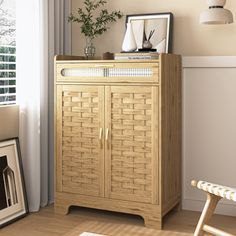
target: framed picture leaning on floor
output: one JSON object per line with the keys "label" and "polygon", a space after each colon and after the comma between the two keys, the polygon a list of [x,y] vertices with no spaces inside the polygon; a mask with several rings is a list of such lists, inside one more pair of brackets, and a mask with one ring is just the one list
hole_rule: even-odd
{"label": "framed picture leaning on floor", "polygon": [[28,213],[28,208],[27,204],[23,172],[20,151],[19,142],[18,138],[8,140],[0,141],[0,228],[24,216]]}

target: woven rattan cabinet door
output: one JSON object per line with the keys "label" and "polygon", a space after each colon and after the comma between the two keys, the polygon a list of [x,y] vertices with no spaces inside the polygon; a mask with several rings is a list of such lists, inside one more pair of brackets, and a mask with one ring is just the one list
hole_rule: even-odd
{"label": "woven rattan cabinet door", "polygon": [[108,198],[158,204],[158,109],[158,87],[152,86],[106,86],[105,91],[105,126],[106,140],[105,151],[106,155],[105,166],[105,194]]}
{"label": "woven rattan cabinet door", "polygon": [[104,86],[58,85],[57,88],[57,166],[57,190],[61,192],[74,193],[95,196],[104,196],[104,114]]}

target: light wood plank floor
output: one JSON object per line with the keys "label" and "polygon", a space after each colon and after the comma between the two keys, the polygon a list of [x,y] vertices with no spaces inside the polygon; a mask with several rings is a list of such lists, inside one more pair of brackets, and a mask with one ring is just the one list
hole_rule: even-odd
{"label": "light wood plank floor", "polygon": [[[64,234],[70,231],[81,223],[83,223],[89,220],[94,220],[104,222],[109,222],[107,221],[115,222],[120,224],[129,222],[130,224],[137,225],[143,225],[143,221],[141,217],[131,215],[101,211],[83,208],[78,208],[76,207],[71,209],[70,214],[65,216],[61,215],[56,215],[53,210],[53,206],[49,206],[40,210],[40,212],[31,214],[24,218],[0,230],[0,236],[59,236]],[[196,212],[186,211],[181,211],[179,212],[172,212],[166,216],[164,223],[164,230],[169,230],[179,232],[188,233],[192,233],[198,220],[200,213]],[[236,235],[236,217],[231,217],[216,215],[214,215],[211,223],[212,225],[226,229],[231,233]]]}

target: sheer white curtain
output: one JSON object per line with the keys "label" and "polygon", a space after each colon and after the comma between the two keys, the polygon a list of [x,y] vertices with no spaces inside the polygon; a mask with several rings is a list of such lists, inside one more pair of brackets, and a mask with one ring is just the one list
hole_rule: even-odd
{"label": "sheer white curtain", "polygon": [[53,58],[55,54],[64,54],[64,52],[70,53],[70,25],[65,23],[70,11],[70,0],[16,0],[17,24],[17,80],[18,102],[20,106],[20,141],[27,193],[29,207],[30,211],[38,211],[41,206],[44,206],[53,201],[53,141],[53,89],[54,85],[53,80]]}
{"label": "sheer white curtain", "polygon": [[49,50],[48,43],[48,14],[49,8],[47,0],[22,0],[17,2],[17,62],[17,80],[18,102],[20,106],[20,142],[23,162],[28,201],[30,211],[35,211],[39,210],[40,206],[45,206],[48,202],[48,153],[48,82],[49,84],[48,67]]}

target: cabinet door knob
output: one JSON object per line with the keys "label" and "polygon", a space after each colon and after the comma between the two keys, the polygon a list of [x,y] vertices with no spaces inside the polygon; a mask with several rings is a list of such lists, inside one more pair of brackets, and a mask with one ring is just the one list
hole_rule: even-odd
{"label": "cabinet door knob", "polygon": [[99,140],[100,148],[102,148],[102,140],[103,128],[100,128],[99,135]]}

